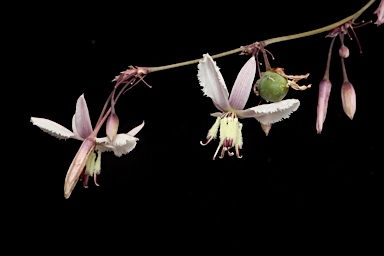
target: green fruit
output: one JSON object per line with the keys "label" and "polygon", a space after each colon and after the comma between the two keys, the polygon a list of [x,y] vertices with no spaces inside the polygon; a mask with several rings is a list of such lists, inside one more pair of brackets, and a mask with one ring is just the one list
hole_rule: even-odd
{"label": "green fruit", "polygon": [[264,99],[269,102],[276,102],[280,101],[285,97],[288,92],[289,88],[287,85],[288,82],[287,79],[280,75],[274,72],[270,71],[266,71],[259,80],[258,82],[257,89],[259,93],[260,96]]}

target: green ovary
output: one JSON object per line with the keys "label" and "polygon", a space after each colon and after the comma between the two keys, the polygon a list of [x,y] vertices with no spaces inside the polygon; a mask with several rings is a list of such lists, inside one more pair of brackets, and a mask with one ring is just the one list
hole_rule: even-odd
{"label": "green ovary", "polygon": [[270,71],[266,71],[262,76],[258,82],[257,89],[261,97],[266,100],[270,102],[276,102],[280,101],[287,95],[289,88],[287,85],[288,82],[287,79],[280,75],[274,72]]}

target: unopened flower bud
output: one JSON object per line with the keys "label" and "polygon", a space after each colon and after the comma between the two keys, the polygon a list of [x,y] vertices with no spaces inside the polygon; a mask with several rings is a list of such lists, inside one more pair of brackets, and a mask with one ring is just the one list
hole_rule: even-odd
{"label": "unopened flower bud", "polygon": [[265,133],[267,137],[271,128],[272,124],[265,124],[261,123],[261,124],[262,129]]}
{"label": "unopened flower bud", "polygon": [[349,56],[349,48],[343,44],[340,48],[339,51],[339,53],[340,57],[344,58],[348,58]]}
{"label": "unopened flower bud", "polygon": [[332,85],[330,81],[328,79],[324,79],[320,82],[319,86],[318,101],[317,108],[317,112],[316,129],[318,134],[320,134],[321,133],[326,116],[327,112],[328,102]]}
{"label": "unopened flower bud", "polygon": [[258,91],[260,96],[264,99],[269,102],[276,102],[280,101],[285,97],[288,92],[289,86],[287,85],[288,83],[287,79],[275,72],[271,71],[266,71],[258,81],[257,88]]}
{"label": "unopened flower bud", "polygon": [[356,109],[356,94],[353,86],[349,81],[345,81],[342,85],[341,90],[342,103],[345,114],[352,120],[354,116]]}
{"label": "unopened flower bud", "polygon": [[106,132],[107,136],[111,142],[114,141],[114,140],[116,136],[119,124],[119,120],[118,116],[114,113],[112,113],[108,118],[106,125]]}

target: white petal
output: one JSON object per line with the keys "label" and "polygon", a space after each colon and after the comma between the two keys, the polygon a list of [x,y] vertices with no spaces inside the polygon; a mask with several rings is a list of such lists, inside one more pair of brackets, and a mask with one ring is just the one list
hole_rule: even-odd
{"label": "white petal", "polygon": [[135,136],[143,127],[144,126],[144,122],[143,120],[142,124],[141,124],[138,126],[129,131],[127,134],[131,136]]}
{"label": "white petal", "polygon": [[109,151],[113,151],[115,155],[119,157],[123,155],[128,153],[134,149],[137,143],[138,139],[138,138],[131,136],[127,134],[117,134],[117,135],[113,143],[111,143],[109,139],[106,137],[100,138],[96,138],[96,142],[99,144],[95,148],[101,152]]}
{"label": "white petal", "polygon": [[78,99],[76,105],[76,111],[73,120],[72,125],[72,129],[75,133],[75,134],[84,139],[90,135],[93,130],[92,127],[88,109],[87,104],[84,97],[83,93]]}
{"label": "white petal", "polygon": [[204,95],[210,97],[218,109],[223,112],[226,112],[230,110],[230,106],[228,100],[229,94],[223,78],[216,63],[209,54],[203,54],[203,60],[200,60],[198,66],[198,79],[203,91]]}
{"label": "white petal", "polygon": [[257,119],[261,123],[265,125],[273,124],[289,117],[291,113],[297,110],[300,104],[299,100],[295,99],[289,99],[281,101],[275,103],[265,104],[250,108],[241,111],[237,111],[237,113],[240,118],[244,118],[253,117]]}
{"label": "white petal", "polygon": [[256,61],[253,55],[245,64],[239,72],[233,87],[230,94],[229,103],[233,109],[240,110],[244,109],[249,97],[255,77],[256,71]]}
{"label": "white petal", "polygon": [[57,138],[62,139],[66,139],[70,138],[81,139],[74,134],[74,133],[63,126],[57,123],[47,119],[41,118],[31,117],[31,119],[30,119],[33,124],[37,126],[45,132]]}

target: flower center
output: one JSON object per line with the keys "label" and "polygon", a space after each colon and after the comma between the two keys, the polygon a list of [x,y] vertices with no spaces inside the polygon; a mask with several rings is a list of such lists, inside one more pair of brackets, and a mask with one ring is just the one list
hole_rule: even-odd
{"label": "flower center", "polygon": [[[207,137],[207,141],[205,144],[201,143],[202,145],[206,145],[213,139],[217,138],[217,133],[219,130],[219,135],[220,141],[217,149],[213,158],[214,160],[219,151],[222,146],[221,153],[219,158],[223,158],[226,151],[230,157],[236,153],[237,158],[241,158],[240,154],[240,150],[243,144],[242,134],[241,130],[243,125],[238,121],[238,118],[235,112],[228,112],[217,118],[216,121],[212,127],[209,131]],[[229,150],[234,147],[235,149],[235,153]]]}
{"label": "flower center", "polygon": [[96,158],[96,153],[94,152],[91,153],[87,161],[84,174],[84,179],[83,183],[84,187],[88,187],[88,181],[89,177],[94,177],[94,181],[95,185],[99,186],[98,182],[97,181],[97,177],[100,173],[101,169],[101,152],[99,151],[97,151],[97,156]]}

